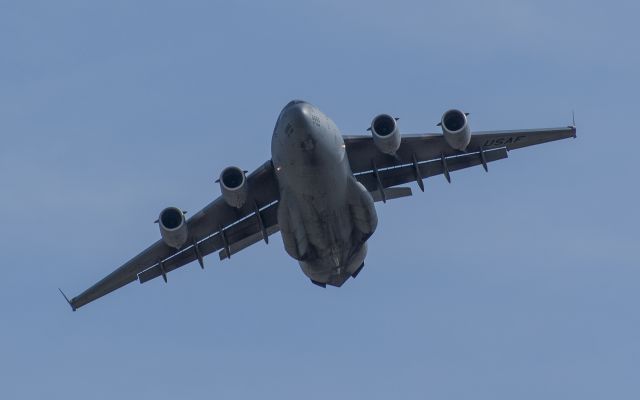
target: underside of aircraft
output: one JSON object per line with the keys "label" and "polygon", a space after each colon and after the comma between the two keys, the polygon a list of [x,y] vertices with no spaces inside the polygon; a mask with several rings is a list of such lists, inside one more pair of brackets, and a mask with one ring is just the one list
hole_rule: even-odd
{"label": "underside of aircraft", "polygon": [[415,183],[424,192],[424,179],[442,174],[449,183],[453,171],[480,165],[488,172],[488,163],[506,158],[509,150],[577,136],[575,125],[558,128],[478,132],[472,132],[468,120],[468,114],[456,109],[445,111],[440,122],[441,134],[400,135],[397,118],[386,114],[377,115],[371,122],[370,135],[342,135],[333,121],[312,105],[295,99],[285,106],[277,119],[271,142],[271,158],[251,173],[237,167],[229,167],[223,170],[218,181],[222,195],[188,219],[180,208],[170,207],[162,210],[157,221],[161,238],[139,254],[79,295],[68,301],[73,311],[137,279],[141,284],[160,277],[166,282],[171,271],[196,261],[204,269],[204,257],[217,251],[221,260],[230,259],[232,255],[260,241],[269,242],[269,237],[279,231],[287,254],[299,262],[303,273],[315,284],[322,287],[330,285],[339,287],[362,271],[367,251],[367,241],[377,228],[378,218],[374,204],[412,195],[412,189],[405,184]]}

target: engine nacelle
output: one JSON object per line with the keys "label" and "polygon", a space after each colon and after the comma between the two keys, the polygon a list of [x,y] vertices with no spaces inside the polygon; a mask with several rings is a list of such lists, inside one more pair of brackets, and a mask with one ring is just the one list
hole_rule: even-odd
{"label": "engine nacelle", "polygon": [[159,214],[158,222],[162,239],[169,246],[178,249],[182,247],[186,242],[188,238],[188,231],[184,213],[183,211],[175,207],[167,207]]}
{"label": "engine nacelle", "polygon": [[240,208],[245,204],[248,193],[248,185],[246,179],[245,173],[241,168],[231,166],[224,169],[220,175],[219,182],[223,198],[228,205],[236,208]]}
{"label": "engine nacelle", "polygon": [[387,114],[380,114],[373,119],[370,127],[375,145],[383,153],[393,155],[399,149],[401,142],[401,135],[395,118]]}
{"label": "engine nacelle", "polygon": [[461,111],[456,109],[452,109],[445,112],[442,117],[440,125],[442,129],[445,140],[453,149],[464,151],[470,143],[471,135],[471,131],[468,124],[467,115]]}

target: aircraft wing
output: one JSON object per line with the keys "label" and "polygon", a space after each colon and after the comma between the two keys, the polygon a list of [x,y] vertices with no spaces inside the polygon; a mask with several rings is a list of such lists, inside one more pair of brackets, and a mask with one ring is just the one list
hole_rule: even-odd
{"label": "aircraft wing", "polygon": [[386,201],[388,199],[411,195],[410,188],[391,188],[395,186],[414,181],[424,190],[422,179],[434,175],[443,174],[450,181],[450,172],[456,170],[482,164],[487,170],[487,163],[508,157],[506,151],[576,136],[576,127],[570,126],[561,128],[480,132],[472,134],[470,143],[464,152],[453,149],[446,142],[442,134],[404,135],[401,144],[395,155],[384,154],[378,150],[371,136],[345,136],[344,141],[352,170],[357,179],[374,195],[374,200]]}
{"label": "aircraft wing", "polygon": [[260,240],[268,241],[268,236],[278,231],[277,214],[279,191],[271,160],[266,162],[246,177],[249,191],[246,203],[239,209],[229,206],[220,196],[186,221],[190,238],[181,249],[175,249],[166,245],[163,240],[159,240],[82,293],[68,302],[74,311],[78,308],[136,280],[142,283],[160,276],[166,281],[167,273],[198,259],[203,268],[202,257],[221,249],[220,258],[228,258],[233,254]]}
{"label": "aircraft wing", "polygon": [[407,187],[396,188],[395,186],[416,181],[422,190],[424,190],[423,178],[444,174],[447,180],[451,179],[449,174],[453,171],[478,165],[486,165],[487,163],[507,158],[507,151],[505,147],[495,149],[449,157],[445,157],[435,160],[389,168],[382,170],[365,172],[355,175],[356,179],[371,193],[375,201],[383,201],[412,195],[411,188]]}
{"label": "aircraft wing", "polygon": [[[379,169],[399,166],[405,164],[412,164],[414,157],[419,162],[439,159],[443,156],[447,157],[465,154],[450,147],[446,142],[442,134],[421,134],[419,135],[403,135],[400,147],[395,156],[388,155],[379,151],[375,145],[371,136],[345,136],[344,139],[353,174],[373,170],[373,165]],[[576,136],[576,128],[571,126],[562,128],[476,132],[472,134],[470,143],[467,148],[466,153],[479,152],[481,148],[487,150],[504,147],[508,150],[511,150]]]}

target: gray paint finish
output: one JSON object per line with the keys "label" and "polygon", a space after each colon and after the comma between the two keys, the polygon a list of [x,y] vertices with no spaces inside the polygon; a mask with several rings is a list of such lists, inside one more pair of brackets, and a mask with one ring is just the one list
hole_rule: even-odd
{"label": "gray paint finish", "polygon": [[303,101],[292,101],[282,111],[275,127],[272,140],[272,157],[280,190],[280,204],[278,218],[285,248],[289,255],[298,260],[305,274],[314,281],[340,287],[363,263],[366,252],[365,242],[373,233],[377,225],[377,216],[371,195],[353,177],[342,137],[334,122],[313,106]]}
{"label": "gray paint finish", "polygon": [[186,221],[187,239],[181,248],[176,249],[159,240],[100,281],[69,301],[74,310],[136,280],[142,283],[160,277],[167,281],[168,273],[197,260],[204,269],[203,257],[216,251],[223,260],[261,240],[268,242],[268,237],[279,230],[287,253],[299,263],[302,270],[314,284],[340,286],[348,279],[360,273],[367,253],[367,241],[376,230],[378,219],[374,203],[413,195],[410,188],[396,186],[413,182],[424,190],[423,179],[441,174],[451,182],[451,172],[479,165],[487,169],[487,163],[506,158],[509,150],[577,136],[575,127],[483,132],[473,133],[464,151],[452,148],[441,134],[404,135],[395,154],[379,147],[371,136],[343,136],[334,122],[313,105],[301,100],[293,100],[282,109],[274,128],[271,145],[272,158],[247,176],[241,202],[219,197]]}

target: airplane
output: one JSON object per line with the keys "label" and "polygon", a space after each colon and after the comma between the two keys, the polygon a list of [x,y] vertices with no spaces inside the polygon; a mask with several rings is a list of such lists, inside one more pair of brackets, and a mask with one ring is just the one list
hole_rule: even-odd
{"label": "airplane", "polygon": [[220,260],[230,259],[232,255],[260,241],[268,242],[271,235],[280,231],[285,251],[298,262],[303,272],[314,285],[340,287],[350,278],[356,278],[363,268],[367,250],[367,241],[375,231],[378,224],[375,202],[383,202],[412,195],[411,187],[402,185],[415,182],[423,192],[426,178],[442,174],[450,184],[452,171],[480,165],[488,172],[488,163],[507,158],[507,151],[576,136],[575,121],[571,126],[557,128],[471,132],[467,113],[456,109],[446,110],[438,124],[443,134],[401,135],[396,118],[388,114],[381,114],[374,117],[368,129],[370,135],[342,135],[335,123],[312,104],[301,100],[292,100],[282,109],[276,122],[271,141],[271,158],[251,173],[235,166],[224,168],[216,182],[220,184],[221,196],[187,219],[183,210],[176,207],[168,207],[161,211],[157,221],[161,238],[110,274],[71,300],[60,290],[73,311],[137,279],[141,284],[161,276],[166,283],[169,272],[195,261],[204,269],[204,257],[218,250]]}

